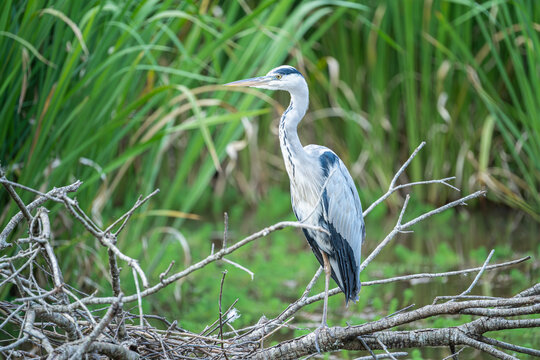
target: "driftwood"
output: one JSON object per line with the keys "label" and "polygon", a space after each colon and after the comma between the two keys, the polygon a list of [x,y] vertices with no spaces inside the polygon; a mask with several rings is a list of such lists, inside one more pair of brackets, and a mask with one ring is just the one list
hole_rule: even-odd
{"label": "driftwood", "polygon": [[[17,250],[13,255],[0,257],[0,292],[7,286],[12,287],[9,300],[0,300],[0,329],[4,340],[0,342],[0,351],[6,358],[93,359],[104,357],[115,359],[174,359],[197,358],[229,359],[244,358],[271,359],[292,359],[317,354],[317,347],[323,352],[332,352],[344,349],[369,351],[364,359],[396,358],[407,356],[407,352],[393,350],[444,346],[450,348],[456,360],[464,347],[472,347],[501,359],[516,359],[509,352],[540,356],[540,351],[492,339],[485,335],[488,331],[540,327],[540,319],[526,315],[540,314],[540,284],[535,284],[518,294],[503,298],[495,298],[469,295],[484,272],[514,266],[529,259],[525,258],[489,265],[493,250],[480,267],[442,273],[414,274],[363,282],[362,286],[380,286],[392,282],[445,277],[476,272],[474,280],[461,294],[437,297],[432,304],[416,309],[412,305],[382,319],[356,325],[323,329],[267,347],[265,343],[275,332],[290,325],[296,313],[305,306],[323,299],[324,293],[309,295],[321,273],[319,269],[299,299],[291,304],[274,319],[261,318],[258,323],[243,329],[229,331],[230,323],[237,317],[234,302],[225,309],[221,300],[226,271],[222,276],[218,319],[199,334],[176,326],[178,322],[142,312],[142,299],[218,260],[226,261],[248,272],[243,266],[226,259],[227,255],[254,241],[286,227],[311,228],[317,231],[326,230],[297,222],[280,222],[236,242],[228,240],[226,218],[222,249],[176,273],[169,274],[173,264],[165,266],[158,282],[152,285],[138,261],[124,254],[116,244],[116,240],[134,212],[159,191],[139,198],[132,208],[103,230],[80,208],[76,200],[68,195],[79,189],[79,182],[43,193],[8,180],[0,173],[1,183],[20,210],[6,225],[0,235],[0,251],[15,245]],[[55,252],[48,210],[43,205],[51,202],[60,204],[98,240],[108,254],[112,296],[102,296],[98,293],[84,294],[65,283],[60,264]],[[399,232],[408,232],[413,225],[443,211],[484,195],[485,191],[478,191],[403,223],[409,199],[407,195],[395,226],[363,262],[360,268],[365,269]],[[450,178],[397,185],[398,179],[425,143],[422,143],[395,175],[386,193],[364,211],[364,216],[396,191],[417,185],[437,183],[456,189],[449,184]],[[422,319],[457,314],[474,315],[473,320],[454,327],[409,329],[402,327]],[[136,293],[123,294],[118,267],[126,263],[132,270]],[[7,241],[14,230],[25,222],[28,227],[28,237]],[[38,197],[26,206],[15,190],[30,191]],[[129,313],[123,306],[128,303],[138,303],[138,314]],[[147,322],[149,318],[161,320],[163,327],[158,329]],[[46,281],[35,279],[38,271],[46,277]],[[341,291],[336,287],[329,292],[332,297]]]}

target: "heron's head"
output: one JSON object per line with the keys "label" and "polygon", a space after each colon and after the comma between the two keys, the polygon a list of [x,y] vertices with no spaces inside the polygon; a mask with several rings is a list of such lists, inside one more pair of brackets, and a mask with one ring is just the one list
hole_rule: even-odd
{"label": "heron's head", "polygon": [[243,86],[274,90],[285,90],[290,92],[296,90],[307,88],[307,85],[305,80],[301,73],[292,66],[284,65],[273,69],[264,76],[240,80],[225,84],[227,86]]}

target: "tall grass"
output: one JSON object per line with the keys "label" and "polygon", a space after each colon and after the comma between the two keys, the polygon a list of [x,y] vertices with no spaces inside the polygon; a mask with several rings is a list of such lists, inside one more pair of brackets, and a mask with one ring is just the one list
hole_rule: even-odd
{"label": "tall grass", "polygon": [[[413,180],[429,177],[457,176],[457,186],[468,192],[483,185],[490,189],[490,199],[521,209],[540,221],[540,94],[539,90],[540,48],[540,7],[533,1],[491,1],[480,3],[472,1],[372,1],[367,4],[370,10],[361,15],[346,13],[321,39],[320,51],[316,53],[318,61],[311,66],[327,70],[327,82],[312,82],[312,107],[318,109],[337,106],[344,110],[342,119],[315,119],[316,133],[312,140],[327,143],[333,138],[334,146],[352,163],[359,163],[355,176],[367,191],[387,185],[396,167],[421,140],[427,140],[426,150],[413,165],[409,174]],[[454,195],[451,190],[431,187],[424,196],[430,202],[441,202]]]}
{"label": "tall grass", "polygon": [[[534,1],[411,1],[329,1],[173,1],[4,1],[0,13],[0,161],[9,176],[26,185],[48,189],[80,178],[85,183],[76,196],[83,207],[91,211],[95,220],[108,222],[131,206],[139,195],[160,187],[161,193],[129,225],[118,246],[141,260],[155,282],[168,261],[179,258],[181,235],[171,230],[188,231],[184,220],[201,216],[207,221],[192,238],[202,243],[197,251],[209,251],[215,220],[224,210],[245,213],[277,183],[288,189],[275,132],[278,107],[286,104],[286,94],[271,95],[256,91],[226,92],[217,84],[261,74],[285,62],[296,66],[305,74],[311,89],[311,107],[300,131],[302,140],[331,146],[348,164],[361,190],[362,201],[369,204],[389,183],[397,167],[422,140],[427,140],[426,150],[412,164],[408,175],[414,180],[457,175],[457,186],[468,192],[484,184],[491,188],[490,198],[524,210],[538,219],[540,208],[540,100],[538,78],[540,65],[539,8]],[[96,274],[107,276],[105,254],[95,254],[92,239],[74,239],[63,246],[70,257],[71,275],[91,288],[104,285]],[[428,187],[423,198],[428,202],[442,202],[455,195],[442,187]],[[17,210],[0,208],[1,224]],[[237,224],[239,231],[251,231],[259,224]],[[7,194],[0,193],[1,204],[7,203]],[[22,194],[25,202],[32,200],[30,194]],[[168,299],[154,305],[165,307]],[[277,202],[288,198],[274,195]]]}
{"label": "tall grass", "polygon": [[[293,1],[263,1],[250,8],[244,2],[228,2],[223,8],[215,4],[197,5],[184,1],[126,1],[112,3],[99,2],[40,1],[4,2],[0,18],[0,49],[3,59],[0,69],[1,162],[10,177],[30,186],[40,186],[45,189],[81,178],[85,183],[77,195],[80,204],[91,211],[96,221],[109,220],[134,203],[138,195],[160,187],[161,194],[144,215],[131,225],[119,245],[131,254],[151,263],[162,260],[163,253],[155,246],[148,252],[143,242],[127,243],[128,239],[149,239],[153,245],[163,239],[162,231],[148,232],[150,228],[160,228],[166,225],[178,228],[191,211],[204,212],[211,200],[201,198],[225,173],[223,166],[227,146],[243,135],[242,119],[252,119],[269,111],[269,98],[219,92],[217,84],[248,76],[283,63],[305,38],[315,43],[321,35],[313,26],[327,27],[338,19],[333,13],[359,13],[364,7],[351,2],[316,1],[297,4]],[[75,242],[65,248],[78,256],[84,259],[80,244]],[[16,210],[13,206],[3,215],[3,221]],[[23,194],[23,201],[30,202],[31,194]],[[157,267],[155,277],[164,269]]]}

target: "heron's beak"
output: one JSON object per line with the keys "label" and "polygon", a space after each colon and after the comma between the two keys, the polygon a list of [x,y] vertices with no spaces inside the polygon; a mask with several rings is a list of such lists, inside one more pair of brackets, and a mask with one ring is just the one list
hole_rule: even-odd
{"label": "heron's beak", "polygon": [[225,84],[223,85],[226,86],[237,86],[256,87],[265,85],[270,81],[275,79],[271,76],[261,76],[263,77],[258,77],[241,80],[236,81]]}

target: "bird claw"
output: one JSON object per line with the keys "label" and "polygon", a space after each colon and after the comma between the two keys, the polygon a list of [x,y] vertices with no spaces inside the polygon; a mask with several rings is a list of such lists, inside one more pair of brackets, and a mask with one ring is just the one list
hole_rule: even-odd
{"label": "bird claw", "polygon": [[324,322],[314,331],[315,335],[315,347],[317,351],[317,353],[321,353],[320,347],[318,342],[319,334],[322,331],[326,331],[328,332],[330,328],[328,326],[326,322]]}

